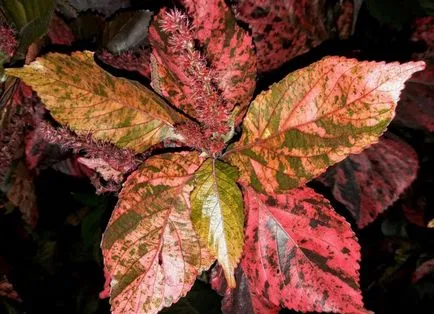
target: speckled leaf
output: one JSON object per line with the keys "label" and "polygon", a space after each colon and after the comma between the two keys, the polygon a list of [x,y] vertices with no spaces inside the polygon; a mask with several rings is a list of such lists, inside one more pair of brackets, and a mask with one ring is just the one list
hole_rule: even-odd
{"label": "speckled leaf", "polygon": [[65,125],[69,126],[78,133],[84,133],[91,132],[95,139],[108,140],[121,147],[134,149],[139,152],[170,137],[174,136],[172,126],[178,116],[163,100],[150,90],[138,83],[121,78],[114,77],[100,68],[93,60],[93,52],[75,52],[70,56],[57,53],[51,53],[20,69],[7,69],[7,74],[17,76],[32,87],[38,94],[56,120]]}
{"label": "speckled leaf", "polygon": [[434,64],[428,64],[426,69],[423,71],[415,74],[406,84],[402,94],[402,97],[397,108],[397,114],[394,122],[401,125],[412,128],[426,130],[430,132],[434,132]]}
{"label": "speckled leaf", "polygon": [[235,271],[235,277],[237,284],[236,288],[232,289],[228,287],[221,267],[217,266],[212,269],[211,274],[211,280],[210,280],[212,288],[217,291],[220,295],[224,296],[221,309],[224,314],[237,314],[241,313],[258,314],[266,313],[269,314],[278,314],[280,307],[272,304],[257,295],[255,290],[250,287],[247,279],[241,267],[238,267]]}
{"label": "speckled leaf", "polygon": [[209,159],[203,163],[195,175],[194,189],[191,195],[192,211],[192,222],[200,238],[207,246],[217,259],[224,270],[226,278],[230,287],[235,287],[234,271],[238,263],[242,253],[243,241],[243,232],[244,216],[241,192],[236,184],[238,176],[238,171],[233,167],[218,160]]}
{"label": "speckled leaf", "polygon": [[320,61],[290,74],[281,81],[271,86],[269,90],[258,95],[251,105],[243,123],[243,131],[241,139],[226,151],[226,159],[239,168],[241,182],[249,183],[257,190],[277,193],[297,187],[325,171],[327,167],[345,158],[348,154],[359,153],[365,148],[376,141],[384,131],[394,115],[394,110],[405,81],[415,72],[424,69],[424,62],[411,62],[404,64],[392,63],[360,62],[354,59],[348,59],[341,57],[326,57]]}
{"label": "speckled leaf", "polygon": [[332,5],[330,1],[322,0],[317,1],[303,0],[296,1],[288,0],[239,0],[234,3],[233,8],[237,18],[250,26],[257,52],[258,64],[258,71],[263,72],[277,68],[287,61],[301,54],[318,45],[323,41],[333,36],[336,31],[345,36],[350,34],[353,23],[353,1],[334,1]]}
{"label": "speckled leaf", "polygon": [[380,141],[358,155],[351,155],[341,162],[328,169],[326,173],[319,178],[321,182],[330,187],[335,199],[345,205],[355,219],[357,224],[361,229],[376,219],[376,217],[395,202],[403,191],[411,184],[416,177],[418,168],[418,157],[415,151],[407,144],[401,141],[397,138],[389,135],[388,137],[383,137]]}
{"label": "speckled leaf", "polygon": [[119,196],[119,200],[103,236],[102,245],[105,267],[111,277],[111,299],[112,313],[156,313],[164,307],[169,306],[187,293],[192,286],[203,265],[210,263],[201,259],[201,246],[190,219],[189,197],[192,187],[189,183],[202,161],[196,152],[165,154],[152,157],[138,170],[128,178]]}
{"label": "speckled leaf", "polygon": [[316,311],[321,312],[364,313],[361,293],[359,289],[358,262],[360,258],[360,248],[349,224],[333,210],[328,201],[312,190],[305,187],[293,190],[287,194],[267,196],[256,192],[249,187],[244,190],[244,199],[248,212],[248,216],[245,234],[246,240],[243,257],[241,264],[250,286],[260,296],[272,304],[302,312]]}
{"label": "speckled leaf", "polygon": [[182,0],[192,20],[192,25],[195,29],[197,39],[204,48],[205,54],[207,59],[210,63],[216,77],[216,82],[225,100],[240,104],[244,108],[248,105],[256,85],[256,57],[253,46],[251,36],[237,24],[231,9],[227,7],[224,0]]}

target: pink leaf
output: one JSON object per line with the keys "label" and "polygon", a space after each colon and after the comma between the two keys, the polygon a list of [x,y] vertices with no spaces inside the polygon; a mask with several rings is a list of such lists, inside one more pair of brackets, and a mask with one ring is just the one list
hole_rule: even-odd
{"label": "pink leaf", "polygon": [[381,139],[379,143],[375,144],[358,155],[351,155],[343,161],[327,170],[318,180],[330,187],[336,200],[345,205],[355,219],[359,228],[363,228],[376,219],[376,217],[395,202],[403,191],[411,184],[416,177],[418,166],[418,158],[416,152],[407,144],[395,137],[389,136]]}
{"label": "pink leaf", "polygon": [[309,311],[351,313],[365,313],[359,288],[358,262],[360,258],[360,248],[348,223],[334,211],[326,199],[309,188],[303,187],[291,191],[287,194],[267,196],[256,192],[251,188],[246,188],[244,196],[248,214],[244,255],[241,264],[250,286],[262,298],[275,305],[303,312]]}
{"label": "pink leaf", "polygon": [[[328,6],[325,0],[316,1],[302,0],[297,1],[287,0],[240,0],[233,6],[237,18],[250,26],[257,51],[258,63],[258,71],[263,72],[277,68],[287,61],[301,54],[318,45],[332,35],[332,29],[337,28],[342,36],[349,34],[352,26],[352,16],[353,6],[348,0],[334,6]],[[342,16],[338,21],[338,15]]]}

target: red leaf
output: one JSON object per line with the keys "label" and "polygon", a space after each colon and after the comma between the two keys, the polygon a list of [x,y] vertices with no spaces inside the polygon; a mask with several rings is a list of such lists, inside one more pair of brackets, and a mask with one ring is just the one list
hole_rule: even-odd
{"label": "red leaf", "polygon": [[105,50],[96,56],[107,64],[117,69],[140,73],[142,76],[149,78],[151,77],[150,64],[150,49],[138,47],[131,50],[127,50],[120,53],[119,55],[115,55]]}
{"label": "red leaf", "polygon": [[414,284],[421,280],[424,277],[432,273],[434,273],[434,259],[431,259],[426,261],[417,267],[412,276],[412,283]]}
{"label": "red leaf", "polygon": [[287,194],[267,196],[256,192],[251,188],[246,188],[244,197],[248,213],[244,257],[241,262],[250,286],[258,295],[274,305],[304,312],[309,311],[352,313],[365,313],[359,288],[358,262],[360,258],[360,248],[348,223],[334,211],[327,200],[309,188],[304,187],[292,190]]}
{"label": "red leaf", "polygon": [[[341,35],[345,36],[345,33],[350,33],[347,29],[352,27],[352,16],[353,6],[349,7],[348,1],[344,1],[343,4],[336,4],[336,7],[326,5],[326,1],[322,0],[318,1],[301,0],[297,1],[287,0],[240,0],[233,6],[237,18],[246,23],[250,26],[257,51],[258,65],[258,71],[263,72],[277,68],[287,61],[301,54],[318,45],[332,35],[332,29],[338,28]],[[341,18],[337,21],[339,14]]]}
{"label": "red leaf", "polygon": [[241,267],[238,267],[235,274],[237,285],[235,289],[228,288],[222,268],[216,265],[211,272],[211,282],[212,288],[218,292],[219,294],[224,296],[222,303],[222,312],[226,314],[234,314],[243,313],[260,314],[264,313],[271,314],[278,313],[280,308],[259,297],[253,289],[249,285],[249,283]]}
{"label": "red leaf", "polygon": [[427,64],[426,70],[414,74],[412,78],[406,82],[405,88],[402,93],[401,99],[397,108],[396,119],[395,117],[394,122],[401,124],[405,126],[417,129],[423,129],[433,133],[434,129],[434,64]]}
{"label": "red leaf", "polygon": [[389,136],[390,137],[383,137],[380,142],[374,145],[357,155],[351,155],[343,161],[336,165],[328,169],[326,173],[319,178],[319,181],[331,188],[333,194],[336,200],[345,205],[355,219],[359,228],[363,228],[376,219],[376,217],[395,202],[403,191],[411,184],[416,177],[418,166],[418,158],[416,152],[408,145],[397,138]]}
{"label": "red leaf", "polygon": [[75,40],[75,36],[70,28],[57,14],[53,14],[51,22],[47,34],[53,44],[60,45],[65,45],[70,46]]}

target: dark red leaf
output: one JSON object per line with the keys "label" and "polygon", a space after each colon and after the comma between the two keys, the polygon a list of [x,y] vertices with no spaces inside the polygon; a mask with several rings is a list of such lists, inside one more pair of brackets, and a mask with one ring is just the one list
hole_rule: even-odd
{"label": "dark red leaf", "polygon": [[353,23],[353,6],[351,1],[344,1],[330,6],[328,1],[323,0],[315,1],[303,0],[299,1],[285,0],[238,0],[233,7],[238,19],[249,24],[257,50],[258,64],[258,71],[263,72],[277,68],[287,61],[307,51],[332,36],[333,30],[337,30],[343,36],[348,36]]}
{"label": "dark red leaf", "polygon": [[53,44],[60,45],[66,45],[68,46],[72,44],[75,40],[75,36],[69,26],[56,14],[54,14],[51,21],[47,34]]}
{"label": "dark red leaf", "polygon": [[414,284],[421,280],[421,279],[430,274],[434,273],[434,259],[431,259],[426,261],[417,267],[412,276],[412,283]]}
{"label": "dark red leaf", "polygon": [[151,77],[150,66],[150,56],[151,50],[147,47],[139,47],[131,50],[127,50],[122,52],[118,55],[113,54],[106,50],[104,50],[100,53],[97,54],[97,57],[105,63],[117,69],[140,73],[142,76],[149,78]]}
{"label": "dark red leaf", "polygon": [[434,64],[432,63],[427,65],[425,70],[414,74],[412,78],[406,82],[405,88],[402,93],[400,102],[397,107],[396,117],[393,122],[412,128],[426,130],[430,132],[434,132]]}
{"label": "dark red leaf", "polygon": [[379,143],[375,144],[361,153],[356,155],[351,155],[338,164],[331,167],[318,180],[330,188],[335,199],[345,205],[355,219],[358,226],[362,228],[374,221],[376,217],[395,202],[403,191],[411,184],[416,177],[418,166],[418,158],[416,152],[408,145],[395,137],[388,136],[381,139]]}
{"label": "dark red leaf", "polygon": [[260,314],[264,313],[271,314],[278,313],[280,308],[268,302],[264,299],[258,296],[254,290],[250,288],[249,283],[241,267],[238,267],[235,273],[235,277],[237,284],[236,288],[230,290],[227,286],[225,278],[221,267],[217,266],[211,271],[211,287],[224,297],[222,301],[222,311],[226,314],[236,314],[243,313]]}
{"label": "dark red leaf", "polygon": [[365,313],[359,288],[358,262],[360,258],[360,248],[348,223],[334,211],[327,200],[307,187],[290,190],[288,194],[266,196],[256,192],[251,188],[245,188],[244,192],[245,205],[248,211],[248,217],[245,232],[245,250],[241,264],[250,286],[257,295],[274,305],[304,312],[309,311],[351,313]]}

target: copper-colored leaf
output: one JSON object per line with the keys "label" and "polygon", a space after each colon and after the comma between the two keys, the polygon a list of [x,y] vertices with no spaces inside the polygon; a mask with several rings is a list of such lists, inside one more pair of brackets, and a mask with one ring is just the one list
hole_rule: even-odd
{"label": "copper-colored leaf", "polygon": [[355,219],[358,226],[362,228],[373,221],[380,214],[397,200],[402,192],[411,184],[416,177],[418,166],[418,157],[415,151],[407,144],[392,136],[382,137],[380,141],[358,155],[351,155],[340,163],[330,168],[318,179],[323,183],[331,188],[334,197],[340,202],[345,205]]}
{"label": "copper-colored leaf", "polygon": [[353,23],[353,8],[352,1],[337,1],[331,6],[329,1],[323,0],[316,1],[304,0],[295,1],[289,0],[237,0],[233,6],[237,18],[250,26],[257,51],[258,63],[258,71],[262,72],[272,70],[280,66],[287,61],[301,54],[318,45],[323,41],[333,36],[333,31],[337,28],[342,36],[348,35],[351,31]]}
{"label": "copper-colored leaf", "polygon": [[111,297],[112,313],[156,313],[164,307],[169,306],[189,291],[202,268],[210,263],[202,258],[201,246],[190,219],[189,197],[192,187],[189,183],[193,174],[203,161],[196,152],[159,155],[148,159],[145,164],[128,178],[119,196],[119,200],[103,236],[102,245],[105,267],[111,278]]}
{"label": "copper-colored leaf", "polygon": [[208,159],[200,168],[195,175],[194,189],[191,195],[192,211],[191,219],[196,230],[203,243],[206,243],[208,248],[216,257],[223,269],[227,280],[230,287],[235,287],[234,271],[238,263],[242,253],[244,216],[241,192],[236,184],[238,176],[238,171],[233,167],[218,160]]}
{"label": "copper-colored leaf", "polygon": [[75,52],[70,56],[57,53],[51,53],[20,69],[7,69],[7,74],[19,77],[36,91],[56,120],[63,124],[67,125],[79,133],[91,132],[94,138],[108,140],[121,147],[130,148],[140,152],[163,140],[174,136],[172,126],[179,117],[163,100],[150,90],[138,83],[121,78],[114,77],[100,68],[93,60],[93,52]]}
{"label": "copper-colored leaf", "polygon": [[360,62],[354,59],[348,59],[341,57],[328,57],[307,67],[292,73],[278,83],[271,86],[270,90],[262,93],[252,102],[243,124],[243,133],[241,139],[226,151],[225,158],[240,169],[242,182],[251,184],[257,191],[264,191],[277,193],[297,187],[325,171],[327,167],[345,158],[348,154],[359,153],[365,148],[375,142],[384,131],[394,115],[394,110],[405,81],[415,72],[424,69],[424,62],[410,62],[402,65],[395,63]]}
{"label": "copper-colored leaf", "polygon": [[358,262],[360,258],[360,248],[348,223],[334,211],[327,200],[309,188],[304,187],[290,191],[288,194],[267,196],[256,192],[251,188],[245,188],[244,198],[248,213],[245,235],[246,239],[244,254],[241,264],[249,285],[259,296],[272,304],[302,312],[315,311],[321,312],[364,313],[361,293],[359,289]]}

